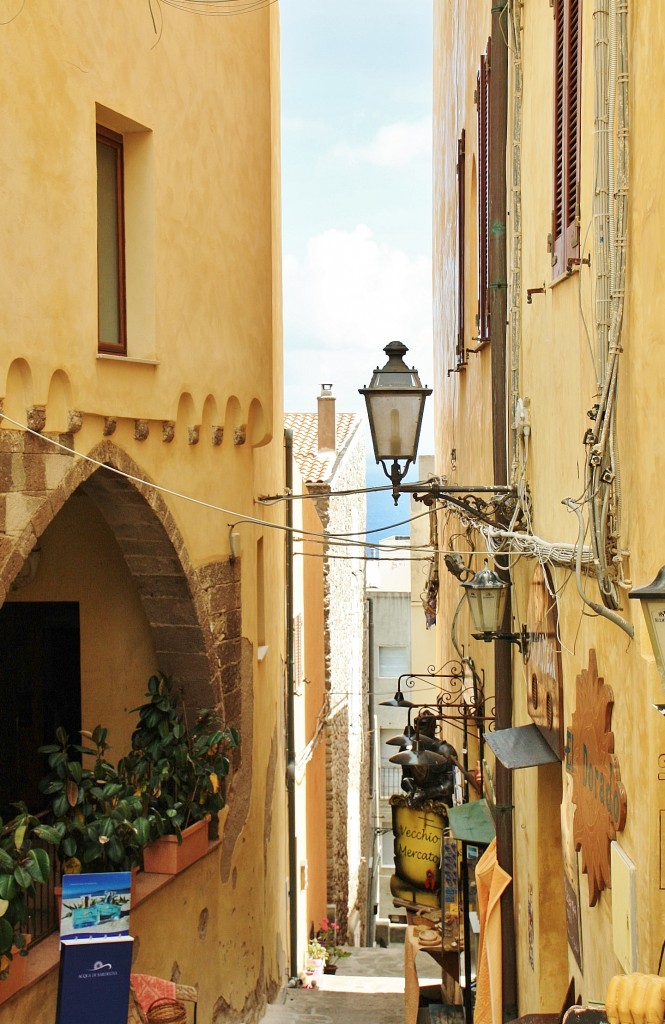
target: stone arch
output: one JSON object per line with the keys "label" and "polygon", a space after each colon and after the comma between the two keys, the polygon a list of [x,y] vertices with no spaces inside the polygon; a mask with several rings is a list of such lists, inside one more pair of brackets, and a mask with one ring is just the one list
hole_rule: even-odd
{"label": "stone arch", "polygon": [[[12,537],[5,535],[5,556],[0,571],[0,584],[6,592],[42,533],[79,487],[94,503],[113,532],[136,587],[152,631],[159,667],[182,688],[187,708],[217,705],[234,725],[242,718],[240,581],[239,563],[213,563],[194,571],[182,537],[161,493],[147,481],[145,472],[121,448],[106,440],[89,452],[89,459],[73,461],[74,452],[53,448],[46,439],[16,433],[30,445],[31,454],[60,461],[57,474],[43,470],[41,491],[25,507],[25,521]],[[48,487],[55,475],[60,481]]]}

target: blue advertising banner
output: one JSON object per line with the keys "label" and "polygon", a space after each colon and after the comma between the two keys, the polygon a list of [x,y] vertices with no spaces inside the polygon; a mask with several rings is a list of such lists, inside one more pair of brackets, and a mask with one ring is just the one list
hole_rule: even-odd
{"label": "blue advertising banner", "polygon": [[131,872],[110,872],[110,873],[62,875],[62,903],[60,929],[61,940],[68,937],[80,939],[128,934],[131,903]]}
{"label": "blue advertising banner", "polygon": [[126,935],[97,939],[64,939],[61,943],[61,949],[56,1024],[116,1024],[126,1024],[128,1009],[133,937]]}

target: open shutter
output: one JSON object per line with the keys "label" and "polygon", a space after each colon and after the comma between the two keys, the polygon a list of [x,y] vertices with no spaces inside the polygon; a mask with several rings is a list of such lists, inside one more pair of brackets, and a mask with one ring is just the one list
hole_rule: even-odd
{"label": "open shutter", "polygon": [[565,269],[565,244],[564,231],[565,209],[565,122],[565,0],[555,0],[554,67],[554,127],[552,241],[551,240],[553,276],[559,276]]}
{"label": "open shutter", "polygon": [[567,0],[567,75],[566,92],[567,106],[566,129],[566,253],[566,260],[579,257],[579,181],[580,131],[580,69],[581,48],[580,0]]}
{"label": "open shutter", "polygon": [[553,276],[557,277],[566,272],[570,258],[579,258],[579,193],[580,169],[581,0],[555,0],[554,9],[555,28],[554,35],[554,121],[552,237],[551,241]]}
{"label": "open shutter", "polygon": [[490,119],[490,90],[491,40],[488,39],[486,53],[481,57],[477,80],[478,134],[478,304],[478,340],[481,342],[489,340],[489,141]]}
{"label": "open shutter", "polygon": [[457,212],[458,282],[458,329],[456,345],[456,369],[464,366],[466,362],[465,339],[465,253],[464,249],[465,235],[465,129],[464,128],[458,141],[457,164],[457,197],[458,201]]}

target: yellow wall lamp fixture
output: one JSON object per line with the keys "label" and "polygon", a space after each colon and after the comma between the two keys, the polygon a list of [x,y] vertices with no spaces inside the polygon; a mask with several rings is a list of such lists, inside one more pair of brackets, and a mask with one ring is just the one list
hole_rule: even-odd
{"label": "yellow wall lamp fixture", "polygon": [[[426,399],[432,394],[432,389],[423,386],[416,369],[408,367],[403,360],[408,348],[400,341],[392,341],[383,349],[388,358],[383,367],[375,369],[370,384],[358,391],[365,399],[375,458],[392,484],[393,499],[396,506],[401,494],[413,494],[415,499],[430,505],[437,501],[456,507],[473,520],[479,520],[493,526],[506,526],[513,520],[517,502],[516,488],[508,485],[448,485],[442,478],[410,484],[402,482],[416,458]],[[478,496],[486,493],[493,496],[488,501]]]}
{"label": "yellow wall lamp fixture", "polygon": [[[629,595],[629,599],[636,599],[640,601],[662,686],[665,691],[665,566],[662,566],[651,584],[632,591]],[[660,714],[665,715],[665,703],[653,705]]]}

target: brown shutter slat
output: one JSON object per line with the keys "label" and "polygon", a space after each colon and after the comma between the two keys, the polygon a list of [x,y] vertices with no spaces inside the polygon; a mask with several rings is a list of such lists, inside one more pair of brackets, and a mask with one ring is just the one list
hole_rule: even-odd
{"label": "brown shutter slat", "polygon": [[553,177],[552,262],[554,275],[558,276],[564,269],[565,242],[564,238],[565,198],[564,182],[565,178],[565,36],[565,0],[555,0],[554,63],[554,102]]}
{"label": "brown shutter slat", "polygon": [[566,260],[579,256],[578,207],[579,203],[580,159],[580,87],[581,39],[580,0],[567,0],[567,64],[566,87],[567,110],[566,125],[566,195],[565,200]]}
{"label": "brown shutter slat", "polygon": [[581,0],[555,0],[554,15],[555,22],[554,39],[553,209],[552,224],[552,254],[553,276],[558,276],[565,272],[571,258],[579,257],[579,230],[578,225],[579,207],[581,94]]}

